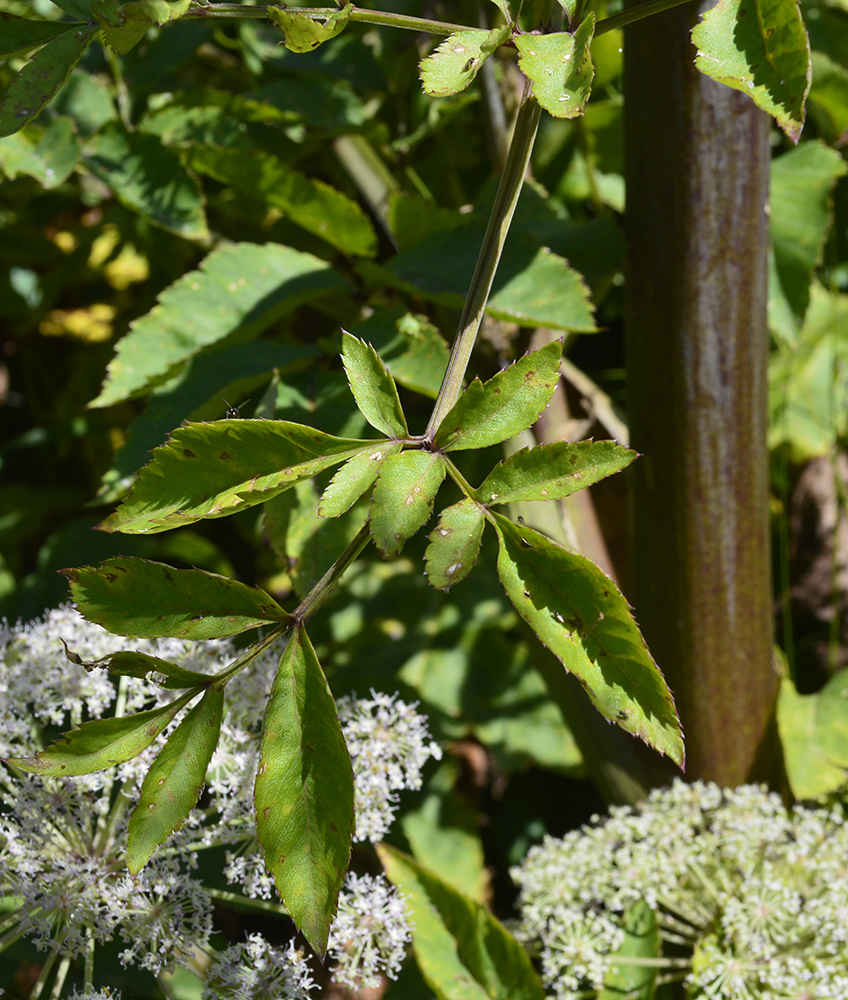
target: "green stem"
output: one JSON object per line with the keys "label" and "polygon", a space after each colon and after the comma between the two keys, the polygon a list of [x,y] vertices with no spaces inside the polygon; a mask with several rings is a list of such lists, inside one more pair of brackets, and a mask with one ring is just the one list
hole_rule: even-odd
{"label": "green stem", "polygon": [[[276,6],[284,9],[286,13],[301,14],[319,20],[325,20],[338,13],[339,8],[317,8],[288,6],[284,3],[251,7],[227,3],[211,3],[193,7],[179,19],[237,18],[268,19],[267,6]],[[446,36],[458,31],[468,30],[469,26],[425,18],[414,17],[388,12],[367,10],[354,7],[350,16],[351,21],[382,25]]]}
{"label": "green stem", "polygon": [[214,675],[215,684],[221,687],[225,686],[231,679],[266,649],[273,645],[291,626],[291,622],[285,621],[273,629],[269,634],[252,645],[223,671],[219,674]]}
{"label": "green stem", "polygon": [[278,915],[288,915],[288,911],[280,904],[265,900],[246,897],[239,894],[223,890],[213,889],[205,889],[206,894],[222,902],[252,910],[272,913]]}
{"label": "green stem", "polygon": [[625,10],[618,14],[600,21],[596,26],[594,36],[596,37],[607,32],[622,28],[626,25],[661,12],[665,10],[693,2],[693,0],[648,0],[650,1]]}
{"label": "green stem", "polygon": [[432,441],[439,426],[460,395],[464,379],[509,228],[522,187],[532,151],[542,111],[531,93],[531,84],[527,80],[518,113],[507,159],[460,322],[446,372],[424,439]]}
{"label": "green stem", "polygon": [[293,619],[299,624],[303,622],[323,605],[334,589],[337,582],[343,574],[356,559],[370,539],[370,528],[366,522],[341,555],[312,589],[306,597],[292,614]]}

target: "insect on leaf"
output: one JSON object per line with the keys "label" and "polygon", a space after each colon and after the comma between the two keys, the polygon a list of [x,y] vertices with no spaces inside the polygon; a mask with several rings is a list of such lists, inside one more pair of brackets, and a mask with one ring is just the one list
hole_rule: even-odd
{"label": "insect on leaf", "polygon": [[127,868],[134,877],[147,863],[155,850],[182,826],[200,796],[206,776],[207,769],[219,737],[223,711],[224,689],[211,687],[205,693],[200,702],[191,709],[170,736],[153,763],[143,782],[138,802],[129,819],[127,849]]}
{"label": "insect on leaf", "polygon": [[473,568],[479,553],[484,522],[483,508],[474,500],[467,497],[458,503],[442,511],[438,524],[428,538],[430,543],[425,551],[425,572],[431,585],[437,589],[447,591],[455,584],[463,580]]}
{"label": "insect on leaf", "polygon": [[409,435],[406,422],[393,378],[372,346],[343,331],[343,345],[342,358],[351,391],[361,412],[373,427],[388,438],[405,438]]}
{"label": "insect on leaf", "polygon": [[285,907],[318,955],[324,955],[338,895],[349,861],[354,822],[352,766],[328,685],[306,632],[298,626],[283,653],[266,710],[255,792],[257,831],[266,862]]}
{"label": "insect on leaf", "polygon": [[445,417],[436,433],[435,446],[444,451],[480,448],[499,443],[513,436],[533,424],[548,405],[558,382],[562,341],[556,340],[536,351],[526,355],[485,383],[475,378]]}
{"label": "insect on leaf", "polygon": [[127,717],[93,720],[69,731],[49,746],[29,758],[10,759],[10,763],[26,771],[46,776],[71,777],[93,773],[133,759],[149,746],[185,705],[199,693],[197,689],[192,689],[171,703]]}
{"label": "insect on leaf", "polygon": [[449,96],[460,92],[469,86],[486,60],[510,35],[510,29],[507,24],[489,31],[474,29],[456,32],[443,41],[420,65],[420,74],[424,91],[431,96]]}
{"label": "insect on leaf", "polygon": [[406,541],[416,533],[431,516],[436,495],[447,471],[440,455],[424,451],[407,451],[400,454],[389,456],[382,464],[379,476],[373,492],[370,519],[371,533],[377,547],[384,556],[399,552]]}

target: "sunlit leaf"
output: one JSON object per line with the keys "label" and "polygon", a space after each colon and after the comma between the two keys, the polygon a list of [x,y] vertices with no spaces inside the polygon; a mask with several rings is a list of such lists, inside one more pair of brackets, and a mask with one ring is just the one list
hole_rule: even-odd
{"label": "sunlit leaf", "polygon": [[443,420],[436,434],[434,446],[445,451],[479,448],[502,442],[533,424],[543,412],[555,391],[559,376],[559,365],[562,347],[561,341],[557,340],[530,354],[526,355],[484,384],[477,379],[472,382]]}
{"label": "sunlit leaf", "polygon": [[408,856],[384,843],[376,847],[389,880],[401,890],[411,919],[413,947],[418,965],[430,988],[443,1000],[543,1000],[544,992],[526,951],[482,904],[464,895]]}
{"label": "sunlit leaf", "polygon": [[400,551],[406,541],[416,533],[431,516],[435,497],[446,473],[445,465],[440,455],[423,450],[405,452],[387,457],[382,463],[379,476],[373,492],[370,519],[371,534],[382,555],[390,555]]}
{"label": "sunlit leaf", "polygon": [[473,29],[456,32],[443,41],[420,65],[420,74],[424,91],[432,96],[447,96],[458,93],[470,85],[485,61],[510,35],[509,25],[504,25],[489,31]]}
{"label": "sunlit leaf", "polygon": [[393,378],[372,346],[343,331],[343,343],[342,358],[350,387],[358,407],[371,425],[389,438],[406,438],[409,432]]}
{"label": "sunlit leaf", "polygon": [[624,935],[622,942],[608,957],[608,970],[604,983],[604,987],[597,995],[597,1000],[653,1000],[658,972],[657,962],[660,958],[660,935],[656,914],[646,902],[640,900],[625,911],[621,922]]}
{"label": "sunlit leaf", "polygon": [[346,512],[375,482],[379,474],[383,463],[389,456],[399,454],[402,447],[401,442],[377,442],[374,447],[356,454],[342,466],[334,476],[321,497],[319,508],[320,515],[325,518],[336,517]]}
{"label": "sunlit leaf", "polygon": [[106,561],[99,567],[82,567],[63,571],[70,582],[72,596],[84,617],[119,635],[142,637],[174,637],[194,639],[224,638],[270,622],[278,623],[288,619],[287,613],[263,590],[217,574],[195,569],[175,569],[165,564],[137,558],[118,557]]}
{"label": "sunlit leaf", "polygon": [[[820,719],[821,694],[799,695],[793,682],[789,677],[782,679],[777,706],[777,722],[787,775],[793,795],[799,800],[814,799],[841,789],[848,778],[848,735],[846,731],[844,698],[840,706],[840,727],[827,735]],[[841,747],[836,747],[838,763],[825,752],[821,742],[830,743],[830,750],[834,749],[834,738],[841,740]],[[838,681],[839,697],[846,685],[840,674],[827,685]]]}
{"label": "sunlit leaf", "polygon": [[496,466],[477,491],[480,500],[488,505],[513,503],[521,501],[543,501],[565,497],[627,467],[636,457],[636,453],[611,441],[594,442],[585,441],[576,443],[558,442],[518,451]]}
{"label": "sunlit leaf", "polygon": [[307,633],[299,626],[294,632],[282,657],[266,710],[255,792],[257,835],[284,906],[317,954],[324,954],[339,891],[348,865],[354,824],[352,767],[331,694]]}
{"label": "sunlit leaf", "polygon": [[804,123],[805,103],[811,80],[810,45],[798,5],[796,0],[721,0],[716,6],[702,15],[702,21],[692,30],[692,40],[697,49],[696,66],[702,72],[718,81],[748,94],[759,108],[772,115],[788,137],[797,143]]}
{"label": "sunlit leaf", "polygon": [[591,92],[594,70],[590,48],[595,28],[595,12],[590,12],[574,32],[557,32],[539,35],[529,33],[515,36],[514,40],[519,53],[519,66],[533,84],[533,94],[538,103],[554,117],[568,119],[581,115]]}
{"label": "sunlit leaf", "polygon": [[301,12],[289,12],[282,8],[273,6],[267,7],[267,15],[270,21],[281,29],[284,34],[286,48],[294,52],[300,53],[312,51],[324,42],[338,35],[345,27],[349,21],[354,9],[352,4],[348,4],[335,11],[322,21],[313,18]]}
{"label": "sunlit leaf", "polygon": [[207,769],[219,738],[222,719],[224,696],[224,688],[209,687],[199,703],[192,708],[170,736],[153,763],[143,782],[138,801],[129,819],[127,846],[127,868],[134,877],[147,863],[155,850],[183,825],[199,797],[205,781]]}
{"label": "sunlit leaf", "polygon": [[188,702],[198,695],[195,688],[167,705],[125,717],[93,720],[69,731],[49,746],[32,757],[10,759],[10,763],[24,770],[45,776],[70,777],[93,773],[133,759],[149,746]]}
{"label": "sunlit leaf", "polygon": [[100,530],[130,533],[151,533],[189,524],[201,519],[227,516],[240,509],[259,504],[370,446],[373,442],[337,438],[309,427],[284,421],[232,419],[205,424],[189,424],[174,431],[166,445],[154,450],[152,459],[140,472],[136,483],[118,509],[99,525]]}
{"label": "sunlit leaf", "polygon": [[499,537],[498,574],[514,606],[540,639],[580,681],[595,706],[606,717],[681,765],[684,758],[683,740],[673,698],[642,637],[625,600],[611,580],[591,561],[562,547],[529,527],[519,526],[500,514],[490,513]]}
{"label": "sunlit leaf", "polygon": [[474,566],[479,552],[485,516],[481,507],[474,499],[467,497],[458,503],[442,511],[438,524],[428,538],[430,543],[425,551],[425,571],[431,585],[440,590],[446,591],[465,578]]}

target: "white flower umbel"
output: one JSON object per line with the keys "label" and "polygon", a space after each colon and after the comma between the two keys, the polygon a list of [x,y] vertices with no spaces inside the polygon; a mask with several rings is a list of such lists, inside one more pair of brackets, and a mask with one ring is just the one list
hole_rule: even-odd
{"label": "white flower umbel", "polygon": [[541,960],[544,981],[559,1000],[575,1000],[598,992],[618,958],[624,913],[640,899],[655,909],[666,959],[660,958],[661,976],[684,981],[687,997],[729,1000],[843,1000],[848,997],[848,828],[839,812],[798,808],[788,813],[779,797],[756,785],[730,790],[704,783],[679,783],[655,792],[636,809],[612,808],[609,817],[559,839],[548,837],[511,872],[520,889],[521,937]]}
{"label": "white flower umbel", "polygon": [[372,876],[348,873],[339,898],[338,912],[330,930],[328,952],[336,963],[332,970],[333,978],[340,984],[356,990],[381,986],[381,974],[395,979],[406,954],[406,947],[411,938],[409,922],[402,896],[382,875]]}
{"label": "white flower umbel", "polygon": [[430,740],[426,717],[415,712],[416,704],[408,705],[396,695],[386,695],[372,691],[370,700],[344,696],[337,701],[338,714],[353,764],[355,782],[356,840],[381,841],[391,825],[398,806],[398,792],[403,789],[420,790],[422,768],[431,757],[437,760],[442,756],[440,747]]}
{"label": "white flower umbel", "polygon": [[251,934],[245,943],[231,946],[219,955],[209,970],[207,982],[202,994],[202,1000],[308,1000],[314,985],[304,954],[290,941],[286,948],[272,946],[260,934]]}

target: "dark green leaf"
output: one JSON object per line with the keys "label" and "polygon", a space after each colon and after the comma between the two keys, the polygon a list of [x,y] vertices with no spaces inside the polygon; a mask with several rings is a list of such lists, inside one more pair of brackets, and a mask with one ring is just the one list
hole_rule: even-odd
{"label": "dark green leaf", "polygon": [[40,46],[54,38],[81,26],[65,22],[34,20],[18,16],[4,11],[0,11],[0,58],[26,53]]}
{"label": "dark green leaf", "polygon": [[412,859],[386,844],[379,844],[376,848],[389,880],[400,889],[411,917],[413,947],[419,967],[429,986],[441,1000],[543,1000],[544,992],[526,951],[484,906],[456,890]]}
{"label": "dark green leaf", "polygon": [[162,293],[155,309],[132,325],[129,333],[120,340],[101,393],[89,406],[104,407],[149,391],[172,375],[200,350],[230,338],[244,342],[256,337],[275,321],[301,304],[347,284],[338,272],[320,259],[284,246],[243,243],[218,248],[206,257],[199,270],[189,272]]}
{"label": "dark green leaf", "polygon": [[460,92],[469,86],[486,60],[510,35],[509,25],[504,25],[490,31],[473,29],[456,32],[443,41],[420,65],[420,75],[425,93],[434,96],[449,96]]}
{"label": "dark green leaf", "polygon": [[562,547],[528,527],[516,525],[498,513],[490,514],[501,544],[497,571],[511,601],[539,638],[581,682],[593,703],[605,717],[640,738],[682,766],[684,758],[683,741],[672,695],[643,640],[626,602],[612,581],[591,561]]}
{"label": "dark green leaf", "polygon": [[347,4],[326,18],[323,22],[299,12],[290,13],[280,7],[268,6],[267,11],[269,20],[283,31],[285,39],[284,44],[291,52],[302,53],[312,51],[324,42],[338,35],[346,26],[353,12],[353,5]]}
{"label": "dark green leaf", "polygon": [[530,34],[517,35],[514,40],[519,53],[519,66],[533,84],[533,95],[540,105],[555,117],[567,119],[581,116],[590,94],[594,71],[590,47],[595,30],[595,13],[590,12],[574,33],[558,32],[540,35]]}
{"label": "dark green leaf", "polygon": [[19,130],[40,113],[64,83],[79,61],[98,30],[99,26],[95,24],[73,28],[47,42],[23,68],[14,79],[0,101],[0,136],[8,136]]}
{"label": "dark green leaf", "polygon": [[458,503],[442,511],[438,525],[428,537],[430,543],[425,552],[425,572],[432,586],[440,590],[446,591],[466,577],[473,567],[479,553],[484,521],[483,508],[474,500],[468,497]]}
{"label": "dark green leaf", "polygon": [[403,386],[433,399],[437,397],[449,358],[449,349],[440,332],[423,316],[407,313],[400,309],[378,311],[363,323],[352,329],[360,338],[374,345],[395,380]]}
{"label": "dark green leaf", "polygon": [[149,746],[186,704],[199,694],[197,690],[191,690],[169,704],[128,717],[93,720],[71,730],[48,747],[29,758],[10,759],[10,763],[24,770],[45,776],[70,777],[93,773],[133,759]]}
{"label": "dark green leaf", "polygon": [[556,340],[525,356],[484,384],[477,379],[472,382],[443,420],[436,434],[435,447],[445,451],[480,448],[499,443],[532,425],[547,406],[556,388],[558,380],[562,341]]}
{"label": "dark green leaf", "polygon": [[163,145],[158,137],[136,131],[131,133],[120,122],[109,122],[94,138],[87,148],[85,160],[87,167],[114,192],[118,199],[128,208],[139,213],[151,222],[188,239],[200,239],[208,236],[202,192],[197,182],[185,168],[176,153]]}
{"label": "dark green leaf", "polygon": [[692,30],[692,40],[697,49],[696,66],[702,72],[718,81],[748,94],[759,108],[772,115],[788,137],[797,143],[804,123],[804,106],[811,79],[809,42],[796,0],[721,0],[715,7],[702,15],[702,21]]}
{"label": "dark green leaf", "polygon": [[51,0],[54,4],[71,17],[75,18],[80,21],[94,21],[90,0]]}
{"label": "dark green leaf", "polygon": [[167,444],[154,450],[152,460],[140,472],[136,484],[117,510],[99,525],[102,530],[129,533],[153,533],[192,523],[200,519],[222,517],[264,501],[371,446],[372,442],[337,438],[314,429],[285,421],[232,419],[205,424],[189,424],[174,431]]}
{"label": "dark green leaf", "polygon": [[354,823],[352,767],[329,688],[306,631],[297,627],[284,651],[266,710],[255,792],[257,831],[267,864],[285,907],[314,950],[323,956],[339,891],[348,865]]}
{"label": "dark green leaf", "polygon": [[625,937],[618,949],[609,955],[610,969],[604,983],[604,987],[598,994],[598,1000],[653,1000],[659,966],[650,964],[660,958],[660,937],[656,914],[643,900],[631,906],[624,914],[622,922]]}
{"label": "dark green leaf", "polygon": [[431,515],[436,494],[445,476],[446,468],[440,455],[426,451],[408,451],[386,458],[381,467],[379,476],[373,492],[370,519],[371,534],[382,555],[389,555],[400,551],[406,541],[418,531]]}
{"label": "dark green leaf", "polygon": [[374,428],[389,438],[406,438],[409,433],[394,381],[374,348],[343,330],[343,341],[342,358],[350,387],[359,409]]}
{"label": "dark green leaf", "polygon": [[66,180],[79,161],[82,151],[72,120],[67,117],[61,117],[52,121],[37,144],[33,145],[25,135],[20,133],[0,139],[0,168],[10,180],[21,173],[34,177],[48,190],[57,187]]}
{"label": "dark green leaf", "polygon": [[97,660],[86,662],[66,646],[66,655],[70,661],[82,666],[88,671],[95,669],[104,669],[117,675],[141,678],[148,678],[152,675],[161,675],[166,679],[158,681],[161,687],[168,689],[200,688],[210,683],[210,676],[183,667],[151,655],[133,651],[121,651],[109,654]]}
{"label": "dark green leaf", "polygon": [[289,616],[266,591],[217,574],[195,569],[178,570],[162,563],[136,558],[118,557],[105,561],[99,568],[83,567],[62,571],[70,582],[72,595],[84,617],[119,635],[139,637],[176,637],[202,640],[230,636],[261,625],[286,621]]}
{"label": "dark green leaf", "polygon": [[145,777],[138,801],[129,819],[127,847],[127,868],[134,877],[145,866],[156,849],[182,826],[200,796],[209,764],[219,738],[223,712],[224,688],[209,687],[199,703],[192,708],[170,736]]}
{"label": "dark green leaf", "polygon": [[279,209],[295,223],[345,253],[365,257],[375,256],[377,248],[376,234],[367,216],[357,203],[323,181],[308,177],[269,153],[253,149],[218,148],[211,146],[197,146],[191,150],[188,162],[190,167],[234,188],[247,196],[262,199],[263,204]]}
{"label": "dark green leaf", "polygon": [[383,463],[388,456],[398,454],[402,447],[401,442],[378,442],[374,447],[355,455],[337,472],[322,495],[319,507],[320,516],[327,518],[336,517],[346,512],[375,482],[379,474]]}
{"label": "dark green leaf", "polygon": [[576,443],[558,442],[518,451],[494,468],[476,493],[482,502],[491,505],[512,503],[522,501],[544,501],[565,497],[627,467],[638,454],[611,441],[593,442],[585,441]]}

